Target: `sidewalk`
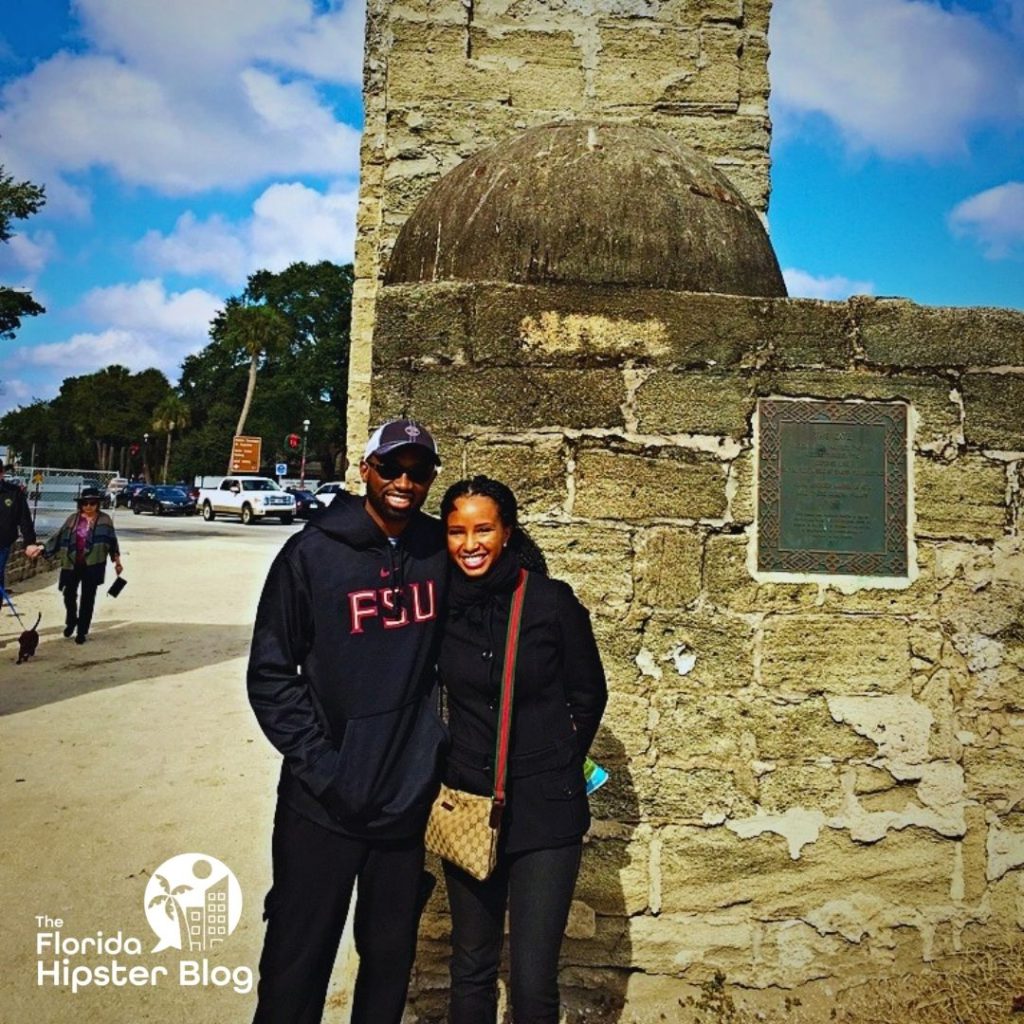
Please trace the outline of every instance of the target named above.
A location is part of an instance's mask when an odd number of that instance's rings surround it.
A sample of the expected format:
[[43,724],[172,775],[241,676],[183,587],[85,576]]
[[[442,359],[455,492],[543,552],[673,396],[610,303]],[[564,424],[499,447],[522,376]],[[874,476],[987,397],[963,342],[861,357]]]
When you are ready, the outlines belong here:
[[[121,538],[128,588],[114,601],[101,590],[89,642],[79,647],[62,637],[63,609],[53,573],[16,585],[16,604],[28,626],[42,610],[41,642],[35,659],[16,666],[18,623],[8,612],[0,616],[0,775],[3,792],[0,879],[5,897],[5,924],[0,962],[0,1003],[5,1021],[59,1024],[63,1022],[231,1024],[250,1020],[255,1001],[255,977],[263,931],[262,901],[269,883],[271,825],[279,759],[258,729],[245,697],[244,669],[255,606],[268,565],[289,533],[275,528],[222,527],[216,534],[201,534],[194,523],[180,533],[162,523],[151,530],[136,520]],[[203,853],[223,861],[238,877],[244,902],[237,930],[211,953],[150,952],[158,941],[143,912],[146,881],[165,860],[182,853]],[[60,955],[36,952],[37,933],[59,931],[66,937],[138,937],[141,955],[63,952],[69,967],[97,967],[117,959],[123,966],[168,969],[152,983],[99,986],[99,978],[73,995],[68,987],[36,983],[39,960],[49,969]],[[224,986],[180,985],[179,960],[206,960],[236,972]],[[346,1019],[344,972],[336,969],[325,1023],[340,1024]],[[254,985],[248,994],[234,992],[233,985],[247,966]],[[63,927],[37,922],[37,915],[63,920]]]

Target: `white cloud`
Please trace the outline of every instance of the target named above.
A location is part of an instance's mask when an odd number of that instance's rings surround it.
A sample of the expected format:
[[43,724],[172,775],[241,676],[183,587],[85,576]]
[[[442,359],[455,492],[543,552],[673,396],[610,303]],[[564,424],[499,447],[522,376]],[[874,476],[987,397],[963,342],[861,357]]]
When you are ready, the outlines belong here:
[[790,297],[835,300],[845,299],[852,295],[865,294],[874,294],[875,288],[873,282],[852,280],[839,275],[827,276],[816,276],[797,268],[784,268],[782,272]]
[[0,275],[7,286],[23,289],[33,289],[36,285],[38,276],[58,251],[58,247],[55,235],[51,231],[40,230],[13,234],[6,244],[0,245]]
[[192,194],[216,187],[235,187],[270,177],[313,174],[334,177],[357,170],[359,130],[340,121],[308,77],[355,86],[360,81],[362,2],[352,0],[318,15],[311,0],[133,0],[80,0],[76,8],[90,50],[80,53],[61,51],[0,91],[0,128],[9,170],[47,185],[49,211],[81,213],[88,208],[89,194],[66,176],[103,166],[129,184],[153,187],[169,194]]
[[189,211],[180,216],[171,234],[149,231],[138,244],[138,253],[158,270],[190,275],[212,273],[231,285],[242,284],[250,273],[260,268],[278,272],[295,261],[317,262],[324,259],[339,263],[350,261],[353,253],[357,196],[355,190],[323,193],[298,183],[278,183],[267,188],[254,203],[252,217],[234,223],[218,215],[200,221]]
[[[850,146],[873,149],[886,156],[939,155],[964,149],[971,132],[984,121],[1011,124],[1024,121],[1024,49],[1010,22],[997,28],[985,24],[978,15],[960,8],[913,0],[775,0],[771,25],[771,67],[776,120],[785,134],[789,120],[810,113],[824,114],[835,122]],[[1018,17],[1019,7],[1005,10]]]
[[223,303],[221,299],[200,289],[168,294],[161,281],[145,280],[135,283],[92,289],[83,299],[77,311],[88,321],[100,327],[96,332],[78,332],[66,340],[21,347],[14,352],[8,363],[22,367],[50,367],[77,374],[88,373],[117,362],[134,371],[155,367],[175,378],[184,357],[201,349],[208,341],[208,324]]
[[957,236],[972,238],[984,247],[986,256],[993,259],[1007,258],[1017,253],[1024,253],[1024,182],[1012,181],[984,191],[968,198],[956,205],[949,215],[949,225]]
[[5,377],[0,384],[0,416],[20,405],[29,404],[33,397],[33,390],[30,385],[21,379]]

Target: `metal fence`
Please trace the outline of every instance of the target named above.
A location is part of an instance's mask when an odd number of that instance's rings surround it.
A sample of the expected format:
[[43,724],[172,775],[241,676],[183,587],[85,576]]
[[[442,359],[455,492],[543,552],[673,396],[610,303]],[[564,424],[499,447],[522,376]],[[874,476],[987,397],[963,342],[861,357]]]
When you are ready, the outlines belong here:
[[72,511],[76,506],[76,500],[85,487],[94,487],[106,494],[112,480],[117,479],[117,472],[47,467],[18,466],[7,473],[5,478],[10,482],[16,482],[26,487],[30,507],[34,513],[39,512],[55,513]]

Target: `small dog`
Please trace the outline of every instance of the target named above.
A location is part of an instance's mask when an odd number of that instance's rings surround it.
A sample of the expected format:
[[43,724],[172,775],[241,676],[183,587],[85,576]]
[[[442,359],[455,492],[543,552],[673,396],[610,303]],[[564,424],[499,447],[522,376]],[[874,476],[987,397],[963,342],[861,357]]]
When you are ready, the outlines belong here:
[[32,628],[24,630],[20,635],[18,640],[19,648],[19,655],[16,663],[19,664],[28,660],[34,655],[38,647],[40,639],[38,632],[38,627],[41,620],[41,611],[37,616],[36,622]]

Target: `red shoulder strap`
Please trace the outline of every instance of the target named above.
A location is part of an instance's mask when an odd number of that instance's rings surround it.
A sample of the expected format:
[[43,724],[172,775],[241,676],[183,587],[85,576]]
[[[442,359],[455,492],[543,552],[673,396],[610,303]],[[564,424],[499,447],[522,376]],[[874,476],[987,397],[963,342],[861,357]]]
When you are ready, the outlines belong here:
[[509,616],[506,640],[495,756],[494,790],[492,808],[492,825],[496,825],[505,803],[506,785],[506,775],[514,684],[520,627],[528,575],[526,569],[520,569],[519,579],[514,591]]

